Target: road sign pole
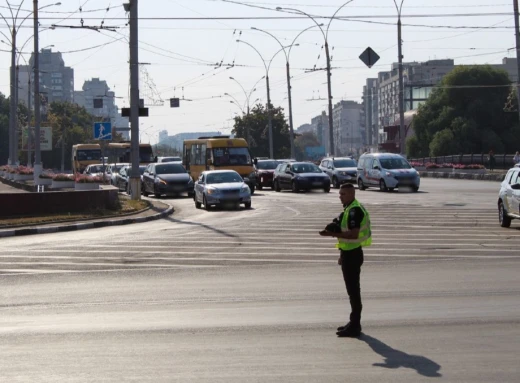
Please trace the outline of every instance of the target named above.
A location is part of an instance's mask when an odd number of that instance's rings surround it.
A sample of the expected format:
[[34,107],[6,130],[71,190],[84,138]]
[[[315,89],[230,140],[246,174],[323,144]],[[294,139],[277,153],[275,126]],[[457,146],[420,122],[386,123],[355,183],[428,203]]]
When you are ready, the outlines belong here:
[[131,133],[131,163],[132,167],[130,180],[131,194],[132,200],[140,200],[141,188],[139,165],[139,106],[139,72],[138,49],[138,0],[130,0],[130,78],[131,82],[130,87],[131,91],[130,98],[130,111]]

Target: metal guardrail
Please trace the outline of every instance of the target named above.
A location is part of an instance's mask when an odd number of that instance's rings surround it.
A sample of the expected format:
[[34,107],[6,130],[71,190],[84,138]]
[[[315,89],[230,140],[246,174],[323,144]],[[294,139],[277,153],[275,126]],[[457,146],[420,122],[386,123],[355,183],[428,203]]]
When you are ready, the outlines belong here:
[[[441,164],[446,163],[470,165],[471,164],[477,164],[489,167],[488,154],[482,154],[465,154],[418,158],[408,158],[408,162],[418,162],[423,164],[430,163]],[[508,169],[514,166],[513,158],[515,154],[495,154],[495,169]]]

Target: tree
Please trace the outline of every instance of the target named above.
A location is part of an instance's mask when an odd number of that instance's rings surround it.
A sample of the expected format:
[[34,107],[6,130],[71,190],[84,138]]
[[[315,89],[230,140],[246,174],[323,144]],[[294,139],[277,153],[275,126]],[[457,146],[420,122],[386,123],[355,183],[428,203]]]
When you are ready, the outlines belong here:
[[518,113],[507,113],[504,109],[510,94],[510,82],[507,72],[488,66],[462,66],[455,69],[443,78],[438,89],[433,91],[426,103],[420,106],[413,122],[415,137],[408,140],[407,145],[407,153],[412,156],[435,156],[468,153],[487,152],[492,149],[496,152],[517,150],[520,138],[517,134],[515,139],[511,140],[518,132]]
[[[232,132],[237,138],[244,138],[247,140],[246,134],[249,130],[249,138],[248,143],[252,157],[269,156],[269,140],[268,117],[266,108],[262,104],[258,104],[251,110],[250,114],[235,118],[234,126]],[[273,144],[273,152],[275,158],[288,158],[290,155],[290,142],[289,129],[282,107],[271,109],[272,116]]]
[[[8,160],[9,154],[9,127],[10,107],[10,103],[9,98],[7,98],[0,92],[0,160],[0,164],[6,164]],[[27,119],[27,109],[24,104],[19,104],[17,113],[18,123],[19,128],[26,125]],[[23,152],[19,150],[19,156],[22,157],[23,156]],[[21,133],[19,137],[21,141]]]

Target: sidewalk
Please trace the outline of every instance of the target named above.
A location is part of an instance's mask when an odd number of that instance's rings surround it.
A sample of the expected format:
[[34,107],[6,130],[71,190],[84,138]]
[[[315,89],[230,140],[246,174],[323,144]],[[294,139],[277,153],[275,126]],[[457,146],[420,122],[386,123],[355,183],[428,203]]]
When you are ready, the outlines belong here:
[[3,193],[25,193],[29,192],[18,188],[16,188],[14,187],[4,183],[5,182],[0,182],[0,194]]

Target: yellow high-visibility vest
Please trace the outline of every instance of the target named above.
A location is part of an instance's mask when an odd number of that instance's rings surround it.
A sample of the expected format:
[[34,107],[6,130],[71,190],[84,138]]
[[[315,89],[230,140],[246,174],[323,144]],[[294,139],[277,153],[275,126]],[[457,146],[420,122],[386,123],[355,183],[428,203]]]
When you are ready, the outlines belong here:
[[357,207],[361,208],[364,213],[364,217],[361,223],[361,226],[358,238],[356,239],[350,239],[338,238],[338,243],[335,245],[338,249],[346,251],[355,249],[359,247],[365,247],[370,246],[372,242],[371,233],[371,226],[369,214],[365,208],[356,199],[345,209],[341,223],[341,228],[342,232],[348,231],[348,221],[349,213],[351,209]]

